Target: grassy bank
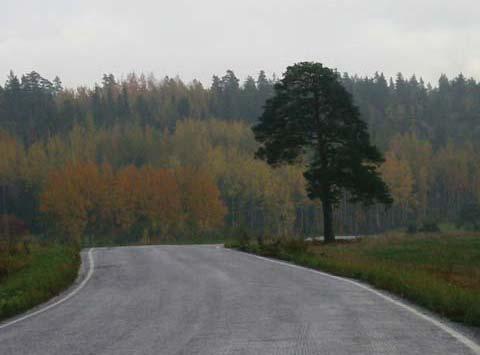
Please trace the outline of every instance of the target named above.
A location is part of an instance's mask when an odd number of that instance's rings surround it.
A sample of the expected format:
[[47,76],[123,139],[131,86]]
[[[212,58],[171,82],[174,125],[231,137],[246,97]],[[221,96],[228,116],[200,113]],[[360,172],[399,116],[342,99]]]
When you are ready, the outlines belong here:
[[43,246],[33,245],[29,254],[22,251],[10,256],[7,252],[0,252],[0,320],[4,319],[25,311],[41,303],[46,301],[71,285],[77,276],[80,261],[79,250],[74,248],[56,245],[52,246]]
[[286,241],[266,244],[262,246],[255,243],[235,242],[227,246],[262,255],[281,259],[305,266],[364,281],[380,289],[387,290],[436,312],[453,320],[480,327],[480,235],[445,234],[441,235],[400,235],[396,234],[375,238],[366,238],[351,242],[338,242],[334,244],[308,244],[296,241]]
[[91,240],[85,237],[82,241],[82,248],[101,247],[133,246],[154,245],[188,245],[211,244],[224,244],[226,239],[224,235],[210,235],[204,236],[195,234],[191,236],[185,236],[174,238],[175,237],[167,238],[157,238],[153,237],[148,239],[140,238],[131,239],[125,238],[126,239],[104,238],[96,238]]

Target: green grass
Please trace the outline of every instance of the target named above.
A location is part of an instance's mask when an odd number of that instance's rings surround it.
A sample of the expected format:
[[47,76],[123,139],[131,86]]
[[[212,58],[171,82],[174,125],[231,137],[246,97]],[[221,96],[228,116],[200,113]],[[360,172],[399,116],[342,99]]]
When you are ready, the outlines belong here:
[[469,232],[469,230],[463,227],[459,227],[456,225],[452,223],[439,223],[438,226],[441,232],[446,233],[465,233]]
[[280,259],[339,275],[362,280],[378,288],[389,291],[416,303],[453,320],[480,327],[480,234],[404,235],[396,234],[377,238],[368,238],[352,242],[340,242],[333,244],[305,244],[301,242],[287,241],[267,244],[262,246],[252,243],[245,244],[233,243],[227,246],[238,248],[242,250]]
[[0,282],[0,321],[25,311],[41,303],[46,301],[71,285],[77,276],[80,261],[79,250],[71,247],[56,245],[51,246],[32,246],[30,254],[20,253],[10,256],[6,253],[0,253],[1,269],[3,272]]

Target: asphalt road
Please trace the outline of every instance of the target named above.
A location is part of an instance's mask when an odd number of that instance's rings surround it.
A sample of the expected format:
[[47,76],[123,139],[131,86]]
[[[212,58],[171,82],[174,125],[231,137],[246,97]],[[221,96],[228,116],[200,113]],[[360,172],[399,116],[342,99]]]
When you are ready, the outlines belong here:
[[[94,268],[87,282],[83,282],[49,304],[50,308],[13,324],[0,326],[0,354],[116,354],[368,354],[474,354],[476,343],[471,343],[459,333],[420,316],[413,311],[358,285],[307,270],[260,259],[253,256],[212,246],[159,246],[97,249],[93,251]],[[88,267],[88,257],[84,254],[84,262]]]

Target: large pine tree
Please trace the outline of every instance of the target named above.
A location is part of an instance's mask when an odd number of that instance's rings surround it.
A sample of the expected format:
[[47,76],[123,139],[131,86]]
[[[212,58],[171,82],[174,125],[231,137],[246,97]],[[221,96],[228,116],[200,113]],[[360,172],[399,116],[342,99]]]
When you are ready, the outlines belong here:
[[324,217],[324,240],[330,242],[335,240],[333,228],[333,208],[338,203],[343,191],[347,191],[352,201],[367,204],[378,202],[391,205],[392,199],[386,185],[376,170],[383,161],[383,157],[376,147],[371,144],[366,123],[360,119],[359,111],[352,101],[352,97],[341,84],[338,73],[318,63],[303,62],[288,67],[282,79],[274,86],[274,96],[266,102],[264,112],[260,118],[260,123],[253,128],[256,138],[261,144],[256,156],[275,166],[285,163],[300,163],[306,166],[304,175],[308,183],[308,192],[311,199],[319,198],[322,202]]

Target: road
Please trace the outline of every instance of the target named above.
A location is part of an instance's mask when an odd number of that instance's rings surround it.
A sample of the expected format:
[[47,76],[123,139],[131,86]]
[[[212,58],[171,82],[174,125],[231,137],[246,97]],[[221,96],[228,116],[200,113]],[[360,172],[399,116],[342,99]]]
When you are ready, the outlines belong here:
[[[95,249],[92,253],[94,267],[87,281],[77,285],[52,303],[49,309],[12,324],[0,326],[0,354],[60,354],[263,354],[457,354],[475,354],[477,343],[471,342],[461,334],[428,318],[423,318],[413,311],[356,284],[304,269],[268,261],[249,255],[213,246],[160,246],[156,247],[128,247]],[[88,267],[88,257],[83,254],[84,263]]]

